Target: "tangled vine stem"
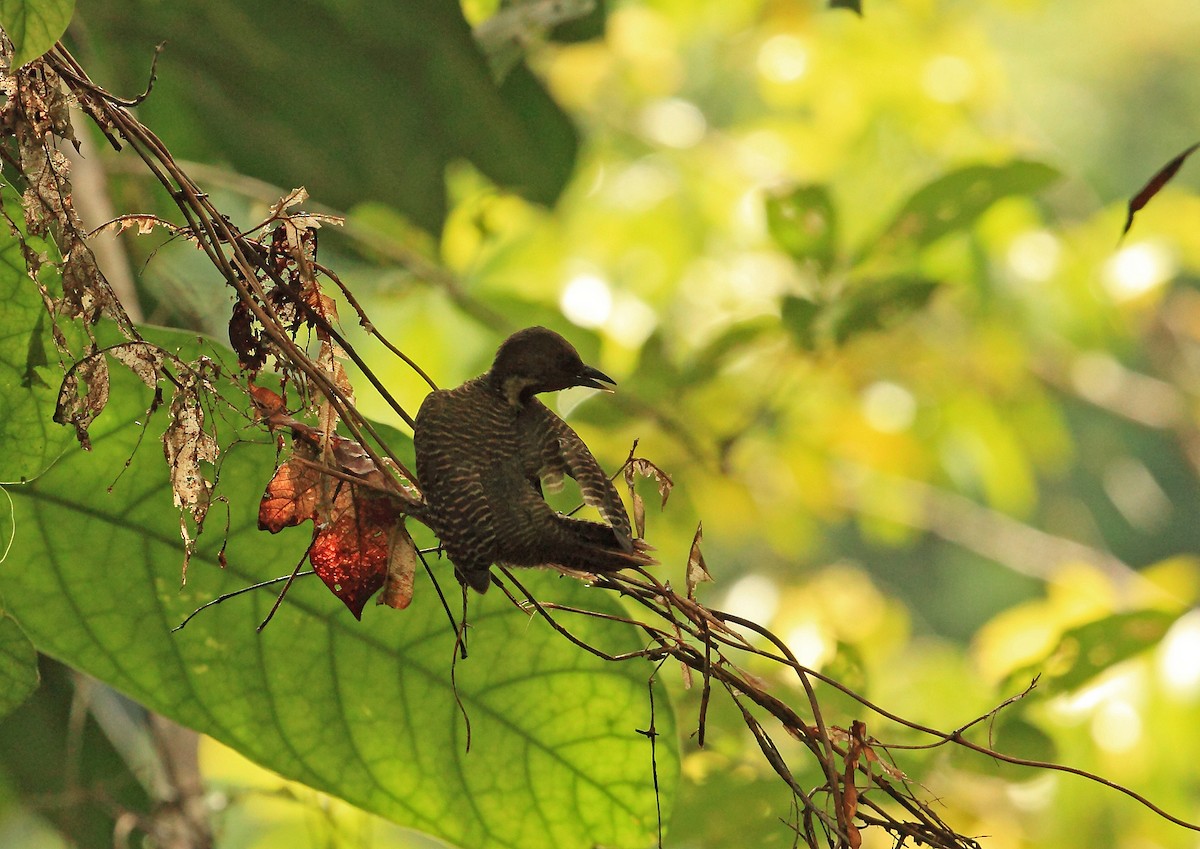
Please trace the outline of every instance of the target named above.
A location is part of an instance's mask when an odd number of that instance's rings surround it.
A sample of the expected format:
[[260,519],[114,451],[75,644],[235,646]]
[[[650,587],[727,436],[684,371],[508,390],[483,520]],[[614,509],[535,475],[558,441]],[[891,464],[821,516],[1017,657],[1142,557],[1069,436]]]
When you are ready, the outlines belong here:
[[[701,694],[696,739],[703,746],[708,706],[715,688],[733,702],[769,765],[790,790],[796,803],[791,828],[807,846],[858,847],[864,827],[889,832],[899,845],[911,842],[956,849],[977,848],[978,842],[955,831],[915,794],[911,782],[892,761],[891,750],[956,745],[1004,762],[1079,775],[1129,796],[1172,823],[1197,831],[1200,827],[1171,815],[1133,791],[1082,769],[1012,757],[967,739],[966,732],[1029,693],[1034,684],[995,709],[948,733],[903,718],[874,704],[837,680],[802,665],[779,637],[754,621],[702,605],[690,591],[683,596],[643,568],[586,576],[596,588],[623,596],[646,616],[617,616],[536,599],[508,569],[495,579],[514,604],[529,615],[538,616],[577,647],[609,662],[646,661],[659,665],[671,658],[701,678]],[[281,368],[343,420],[376,470],[390,470],[368,484],[394,497],[419,521],[420,505],[408,488],[420,486],[369,421],[358,412],[350,392],[341,385],[327,362],[314,361],[294,339],[287,320],[264,290],[263,279],[287,292],[289,304],[302,310],[305,321],[354,363],[401,418],[413,420],[321,310],[311,305],[279,271],[261,242],[236,229],[176,162],[161,141],[129,113],[125,102],[95,84],[66,49],[59,45],[42,59],[16,73],[20,80],[58,80],[118,151],[129,145],[170,194],[186,222],[175,229],[200,247],[268,337]],[[843,728],[827,724],[815,686],[819,683],[842,692],[872,714],[930,739],[920,744],[888,745],[870,736],[863,721]],[[649,641],[642,651],[614,655],[577,637],[561,620],[575,616],[615,619],[638,629]],[[739,656],[760,658],[793,673],[805,696],[804,715],[735,663]],[[766,725],[773,720],[808,753],[822,779],[806,790]],[[337,275],[311,261],[309,275],[322,274],[347,298],[363,327],[432,386],[415,361],[385,339]],[[69,195],[63,193],[56,208],[53,198],[39,198],[66,227]],[[60,127],[43,128],[38,139],[69,138]],[[344,482],[365,483],[332,469],[329,475]]]

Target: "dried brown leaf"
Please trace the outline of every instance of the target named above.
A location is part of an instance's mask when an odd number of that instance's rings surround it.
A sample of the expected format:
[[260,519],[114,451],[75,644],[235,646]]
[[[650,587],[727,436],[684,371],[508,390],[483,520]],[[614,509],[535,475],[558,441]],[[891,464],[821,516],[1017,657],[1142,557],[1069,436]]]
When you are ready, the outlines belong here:
[[1129,201],[1126,220],[1122,232],[1122,236],[1128,232],[1132,226],[1135,214],[1147,205],[1149,201],[1155,197],[1176,174],[1185,162],[1200,146],[1199,141],[1186,149],[1161,168]]
[[699,583],[708,582],[713,580],[707,569],[700,545],[703,539],[702,522],[698,524],[690,550],[686,572],[686,579],[687,597],[693,600],[696,587]]
[[[107,361],[102,352],[97,352],[82,359],[69,369],[61,385],[53,420],[60,424],[69,424],[75,427],[77,439],[85,450],[91,450],[91,445],[88,430],[92,422],[103,410],[109,400],[109,375]],[[86,388],[80,393],[81,382]]]
[[171,405],[169,423],[162,439],[175,505],[181,509],[181,534],[185,550],[181,579],[186,583],[188,565],[195,548],[195,540],[188,527],[188,517],[195,524],[198,534],[201,530],[211,502],[213,484],[206,475],[204,464],[215,465],[219,454],[218,442],[204,427],[205,414],[201,402],[202,378],[193,372],[175,392]]
[[407,531],[403,519],[400,519],[393,528],[384,586],[377,600],[377,604],[385,604],[395,609],[405,609],[411,602],[418,557],[416,545]]
[[155,389],[161,376],[164,353],[159,347],[146,342],[138,341],[118,344],[106,350],[129,369],[149,388]]

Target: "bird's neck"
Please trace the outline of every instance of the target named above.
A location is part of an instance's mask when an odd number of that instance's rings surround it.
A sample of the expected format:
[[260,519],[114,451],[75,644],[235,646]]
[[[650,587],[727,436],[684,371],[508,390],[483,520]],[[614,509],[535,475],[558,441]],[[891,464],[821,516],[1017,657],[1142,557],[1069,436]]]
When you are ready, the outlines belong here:
[[485,381],[489,388],[502,399],[511,408],[518,409],[526,406],[536,393],[534,382],[527,377],[518,375],[500,376],[490,372],[485,377]]

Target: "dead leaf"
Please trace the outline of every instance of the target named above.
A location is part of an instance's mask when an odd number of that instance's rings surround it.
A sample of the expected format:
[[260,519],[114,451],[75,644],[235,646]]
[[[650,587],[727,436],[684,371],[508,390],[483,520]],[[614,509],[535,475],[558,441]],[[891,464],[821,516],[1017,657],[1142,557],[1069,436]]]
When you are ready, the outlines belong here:
[[146,342],[136,341],[118,344],[106,350],[107,352],[133,372],[148,388],[156,389],[161,376],[164,354],[161,348]]
[[[53,420],[60,424],[69,424],[75,427],[77,439],[85,450],[92,450],[88,430],[92,422],[103,410],[109,400],[109,375],[107,361],[103,352],[96,352],[82,359],[69,369],[61,385]],[[84,394],[80,394],[81,381],[86,387]]]
[[404,519],[400,519],[393,528],[384,586],[377,600],[377,604],[385,604],[395,609],[404,609],[410,604],[413,593],[413,587],[418,558],[417,547],[405,528]]
[[1178,172],[1188,157],[1200,147],[1200,141],[1189,147],[1170,161],[1157,172],[1129,202],[1126,221],[1122,232],[1122,236],[1126,235],[1132,226],[1135,214],[1147,205]]
[[204,428],[205,414],[201,402],[202,376],[192,371],[177,389],[171,403],[169,424],[162,437],[164,453],[168,464],[169,474],[175,505],[181,509],[181,534],[184,544],[184,561],[182,567],[182,582],[186,583],[188,566],[195,549],[195,537],[191,534],[187,520],[189,516],[196,527],[196,536],[201,531],[211,502],[213,483],[208,477],[203,464],[214,465],[219,455],[217,440]]
[[336,520],[315,533],[309,556],[316,572],[330,589],[359,620],[367,600],[385,584],[391,559],[393,532],[400,519],[396,506],[386,498],[356,497],[352,485],[344,485],[342,489],[350,496],[343,505],[340,500]]
[[687,597],[693,600],[696,587],[699,583],[709,582],[713,580],[707,569],[700,545],[703,539],[702,522],[698,526],[690,550],[686,572],[686,579]]

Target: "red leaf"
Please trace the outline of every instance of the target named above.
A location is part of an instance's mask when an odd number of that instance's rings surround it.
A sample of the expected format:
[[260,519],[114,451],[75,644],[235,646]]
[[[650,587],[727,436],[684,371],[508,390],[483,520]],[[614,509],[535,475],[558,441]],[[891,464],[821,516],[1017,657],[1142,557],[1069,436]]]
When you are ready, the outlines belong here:
[[384,585],[392,550],[392,536],[399,519],[395,506],[389,500],[361,496],[331,524],[318,532],[310,550],[310,558],[316,572],[330,589],[359,620],[366,601]]
[[1122,231],[1122,236],[1128,232],[1132,225],[1135,213],[1142,209],[1175,175],[1180,169],[1188,157],[1200,147],[1200,141],[1190,146],[1160,169],[1129,202],[1126,222]]

